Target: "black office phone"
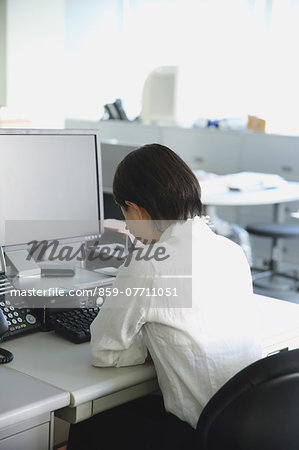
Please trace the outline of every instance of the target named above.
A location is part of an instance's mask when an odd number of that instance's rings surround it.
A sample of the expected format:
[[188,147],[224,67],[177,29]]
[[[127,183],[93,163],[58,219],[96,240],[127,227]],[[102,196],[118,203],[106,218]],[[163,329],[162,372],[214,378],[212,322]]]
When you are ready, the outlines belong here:
[[123,108],[121,99],[116,99],[114,103],[104,104],[104,108],[108,115],[109,119],[118,120],[128,120],[128,118]]
[[[5,317],[1,309],[0,310],[0,341],[1,343],[3,339],[6,334],[7,334],[8,328],[7,322]],[[0,364],[5,364],[11,362],[13,359],[13,354],[9,351],[2,348],[0,348]]]
[[3,249],[0,245],[0,308],[2,312],[1,317],[3,328],[5,319],[8,329],[2,339],[5,340],[20,334],[38,329],[40,324],[33,310],[26,307],[23,299],[20,301],[11,295],[12,291],[14,288],[6,274],[6,267]]

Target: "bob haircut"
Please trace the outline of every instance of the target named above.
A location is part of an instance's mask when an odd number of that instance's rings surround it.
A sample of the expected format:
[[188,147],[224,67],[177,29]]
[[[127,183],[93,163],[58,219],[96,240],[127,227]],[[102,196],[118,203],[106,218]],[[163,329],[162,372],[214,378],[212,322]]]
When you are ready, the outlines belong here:
[[129,153],[119,164],[116,170],[113,183],[113,193],[116,203],[126,210],[128,208],[124,201],[130,201],[145,209],[149,214],[153,220],[186,220],[202,214],[201,191],[199,183],[192,171],[188,166],[177,154],[167,147],[156,143],[152,143],[141,147]]

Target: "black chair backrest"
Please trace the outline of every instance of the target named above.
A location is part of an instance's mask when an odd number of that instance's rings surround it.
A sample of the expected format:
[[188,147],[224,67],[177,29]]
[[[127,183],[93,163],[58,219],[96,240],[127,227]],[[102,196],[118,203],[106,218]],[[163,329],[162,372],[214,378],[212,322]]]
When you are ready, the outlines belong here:
[[197,448],[201,450],[299,450],[299,349],[290,351],[282,352],[262,359],[248,366],[233,377],[212,397],[202,412],[197,425]]

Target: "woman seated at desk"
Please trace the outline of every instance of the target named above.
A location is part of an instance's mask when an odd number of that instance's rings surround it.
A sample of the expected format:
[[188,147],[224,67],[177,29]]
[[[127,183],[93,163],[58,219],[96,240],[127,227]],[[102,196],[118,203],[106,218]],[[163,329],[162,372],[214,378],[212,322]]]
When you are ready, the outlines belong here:
[[[84,422],[71,426],[68,449],[97,448],[110,437],[109,449],[192,449],[186,435],[192,439],[200,413],[213,394],[232,376],[247,365],[261,357],[261,347],[255,325],[257,315],[253,298],[250,269],[242,249],[236,244],[212,231],[201,216],[202,212],[199,183],[191,170],[180,157],[168,148],[157,143],[143,146],[127,155],[117,168],[113,185],[114,198],[122,209],[129,231],[147,245],[134,251],[119,272],[114,285],[114,295],[107,297],[103,308],[91,326],[91,360],[93,365],[101,367],[110,366],[120,367],[144,363],[150,355],[155,366],[162,396],[148,396],[100,414]],[[185,427],[184,442],[180,442],[179,428]]]

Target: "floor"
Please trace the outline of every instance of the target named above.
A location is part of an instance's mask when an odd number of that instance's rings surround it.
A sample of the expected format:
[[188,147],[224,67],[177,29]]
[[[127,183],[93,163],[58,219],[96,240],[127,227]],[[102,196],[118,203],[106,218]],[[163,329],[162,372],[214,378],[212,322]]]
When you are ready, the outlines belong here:
[[254,292],[257,294],[263,295],[276,298],[293,303],[295,303],[299,304],[299,294],[298,290],[297,292],[292,290],[284,291],[271,290],[258,288],[254,287]]
[[[275,280],[267,279],[263,280],[259,282],[254,283],[254,292],[257,294],[263,295],[276,298],[293,303],[299,304],[299,282],[290,281],[284,278],[276,277]],[[264,283],[267,288],[260,286]]]

